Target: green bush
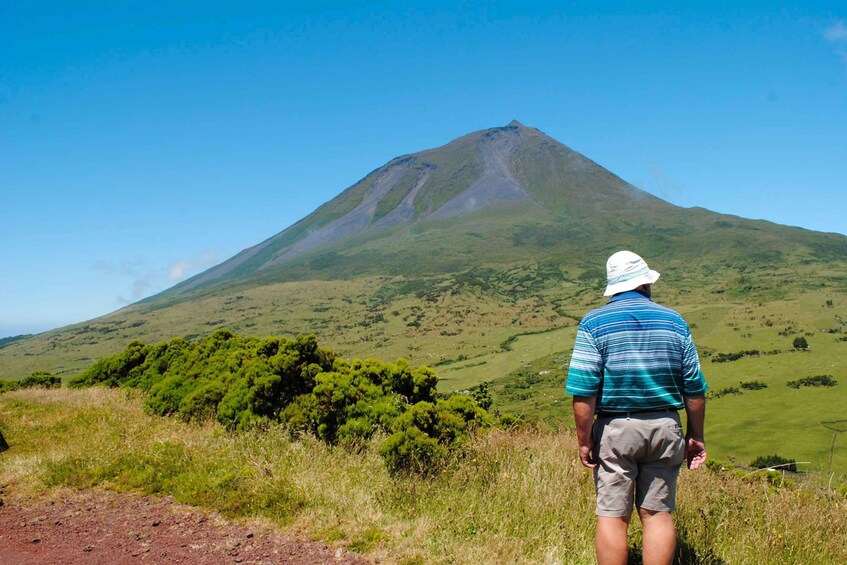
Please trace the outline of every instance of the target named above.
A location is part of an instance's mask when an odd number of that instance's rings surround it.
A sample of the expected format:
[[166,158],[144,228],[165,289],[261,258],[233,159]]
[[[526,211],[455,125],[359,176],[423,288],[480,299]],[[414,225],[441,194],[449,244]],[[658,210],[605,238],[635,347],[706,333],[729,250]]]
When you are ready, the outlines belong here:
[[40,372],[34,372],[29,376],[22,379],[19,384],[19,388],[32,388],[36,387],[49,388],[61,388],[61,378],[57,375],[52,374],[48,372],[38,371]]
[[499,416],[498,426],[502,428],[509,428],[516,427],[522,424],[523,420],[519,417],[513,414],[509,413],[504,413]]
[[809,387],[834,387],[838,382],[830,375],[817,375],[815,376],[805,377],[797,380],[793,380],[786,383],[787,387],[798,389],[802,386]]
[[759,469],[773,468],[775,467],[792,472],[796,472],[796,460],[792,459],[788,459],[775,454],[774,455],[760,456],[753,460],[750,464],[751,467]]
[[747,390],[759,390],[767,388],[767,384],[760,381],[751,381],[747,382],[740,382],[740,388]]
[[134,340],[123,353],[99,360],[86,371],[69,382],[72,387],[99,385],[137,388],[147,393],[145,408],[153,414],[177,416],[190,422],[215,419],[229,430],[242,430],[282,422],[292,433],[309,433],[329,443],[356,447],[379,431],[390,435],[382,450],[390,471],[426,474],[442,464],[446,456],[478,427],[493,425],[489,414],[470,396],[460,395],[436,399],[437,375],[426,366],[411,368],[404,358],[393,364],[372,359],[347,361],[336,357],[334,353],[319,347],[314,336],[256,338],[239,336],[223,328],[196,343],[179,338],[149,346]]
[[138,388],[148,393],[145,405],[148,410],[159,415],[180,414],[184,419],[215,418],[229,429],[243,429],[261,422],[277,421],[284,407],[300,395],[310,393],[314,386],[316,374],[332,369],[335,354],[319,347],[314,336],[299,336],[295,339],[242,337],[222,328],[197,343],[178,338],[151,346],[135,340],[120,354],[99,360],[86,371],[69,381],[69,386],[76,387],[98,385]]
[[714,390],[707,393],[707,398],[715,399],[720,398],[724,396],[744,394],[739,388],[735,387],[725,387],[723,388]]
[[62,386],[61,377],[48,372],[38,371],[31,374],[31,375],[19,380],[0,380],[0,393],[15,390],[26,388],[34,388],[38,387],[45,388],[59,388]]
[[443,467],[449,454],[457,448],[476,428],[491,426],[493,423],[488,413],[471,398],[465,395],[456,395],[443,399],[438,399],[435,403],[423,401],[419,402],[395,419],[392,428],[394,432],[383,444],[380,449],[380,454],[385,458],[387,467],[392,474],[430,474]]
[[215,415],[215,411],[220,402],[226,394],[226,388],[222,381],[209,381],[209,382],[195,389],[185,395],[179,405],[179,415],[184,419],[188,421],[201,421],[209,419]]
[[483,382],[470,390],[472,397],[480,407],[486,410],[489,410],[493,402],[490,392],[488,382]]
[[395,475],[411,474],[424,475],[431,475],[446,462],[447,449],[436,440],[413,425],[403,430],[396,432],[387,439],[380,448],[380,453],[385,460],[388,471]]
[[759,356],[761,351],[753,349],[755,350],[745,350],[737,352],[727,353],[717,353],[712,357],[711,362],[716,363],[722,363],[734,361],[749,356]]

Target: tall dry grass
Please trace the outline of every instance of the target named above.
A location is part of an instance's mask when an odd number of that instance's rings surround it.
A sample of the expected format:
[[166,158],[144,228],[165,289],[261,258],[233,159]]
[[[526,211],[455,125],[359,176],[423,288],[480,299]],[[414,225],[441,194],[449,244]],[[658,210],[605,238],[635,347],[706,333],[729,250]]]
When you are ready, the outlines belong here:
[[[121,391],[96,389],[48,391],[28,390],[0,395],[0,428],[13,449],[0,455],[0,480],[10,489],[34,494],[60,487],[89,488],[94,487],[173,495],[177,500],[217,510],[231,517],[254,517],[275,522],[281,528],[354,549],[389,563],[593,563],[593,487],[590,474],[577,463],[575,438],[571,431],[495,430],[479,435],[441,475],[432,479],[391,479],[372,443],[358,452],[330,447],[307,437],[293,442],[282,428],[232,435],[213,425],[197,426],[144,414],[139,397]],[[778,488],[760,473],[743,479],[732,471],[703,470],[681,474],[677,520],[681,563],[847,563],[847,506],[844,497],[805,487]],[[636,548],[641,532],[635,519],[630,536]]]

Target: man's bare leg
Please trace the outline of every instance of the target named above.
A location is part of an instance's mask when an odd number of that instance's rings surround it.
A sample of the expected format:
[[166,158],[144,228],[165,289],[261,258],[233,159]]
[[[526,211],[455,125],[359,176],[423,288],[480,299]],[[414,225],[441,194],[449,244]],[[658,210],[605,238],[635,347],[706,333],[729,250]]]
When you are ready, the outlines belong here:
[[598,516],[597,521],[595,543],[598,565],[626,565],[628,553],[627,540],[627,530],[631,516],[621,517],[612,517]]
[[639,509],[639,514],[643,528],[643,541],[642,556],[644,565],[666,565],[672,563],[676,547],[676,540],[672,514],[668,512],[661,512]]

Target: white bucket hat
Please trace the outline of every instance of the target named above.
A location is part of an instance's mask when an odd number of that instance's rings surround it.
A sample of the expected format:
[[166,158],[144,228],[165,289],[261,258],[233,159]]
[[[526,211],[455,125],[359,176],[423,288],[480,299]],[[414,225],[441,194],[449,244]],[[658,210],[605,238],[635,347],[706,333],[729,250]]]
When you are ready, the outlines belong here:
[[607,286],[603,296],[609,296],[634,289],[644,284],[653,284],[659,279],[660,273],[649,269],[643,258],[633,252],[624,250],[615,253],[609,257],[606,264],[607,272]]

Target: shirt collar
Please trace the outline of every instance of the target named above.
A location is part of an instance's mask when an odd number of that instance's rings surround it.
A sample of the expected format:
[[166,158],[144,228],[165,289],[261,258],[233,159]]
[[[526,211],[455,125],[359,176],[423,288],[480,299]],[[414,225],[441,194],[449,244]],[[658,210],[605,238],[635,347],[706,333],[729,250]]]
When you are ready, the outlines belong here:
[[618,302],[616,301],[631,299],[643,299],[647,300],[652,301],[650,298],[641,293],[634,290],[619,293],[611,297],[608,303]]

